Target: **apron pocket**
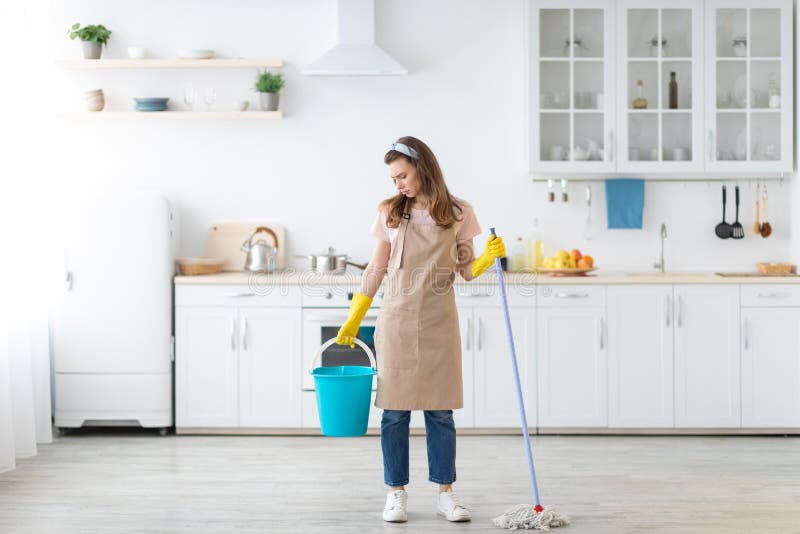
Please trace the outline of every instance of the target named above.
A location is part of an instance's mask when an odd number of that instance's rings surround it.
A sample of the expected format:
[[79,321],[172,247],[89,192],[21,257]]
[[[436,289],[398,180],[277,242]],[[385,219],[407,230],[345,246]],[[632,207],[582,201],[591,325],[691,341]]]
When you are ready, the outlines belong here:
[[376,326],[375,335],[376,350],[378,358],[378,366],[390,369],[415,369],[419,362],[419,312],[415,310],[394,307],[386,308],[382,307],[379,312],[378,322]]

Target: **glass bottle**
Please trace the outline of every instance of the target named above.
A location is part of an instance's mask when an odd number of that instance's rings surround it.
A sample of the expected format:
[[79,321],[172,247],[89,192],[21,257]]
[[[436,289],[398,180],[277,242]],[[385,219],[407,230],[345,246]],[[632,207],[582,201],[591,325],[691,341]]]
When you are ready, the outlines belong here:
[[528,265],[530,269],[542,267],[544,256],[544,244],[538,218],[533,219],[533,225],[528,240]]
[[511,250],[511,265],[510,272],[524,272],[528,270],[528,259],[527,250],[522,237],[517,237],[514,245]]
[[646,99],[643,95],[643,80],[639,79],[636,83],[637,89],[637,94],[636,98],[632,102],[632,109],[646,109],[648,104]]
[[669,91],[669,109],[678,109],[678,85],[676,79],[676,72],[672,71],[670,72]]

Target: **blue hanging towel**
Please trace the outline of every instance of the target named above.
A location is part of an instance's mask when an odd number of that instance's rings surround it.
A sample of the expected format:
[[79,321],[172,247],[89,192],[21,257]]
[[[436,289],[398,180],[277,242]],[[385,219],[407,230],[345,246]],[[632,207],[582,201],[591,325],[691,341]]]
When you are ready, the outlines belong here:
[[644,198],[644,179],[629,179],[606,179],[605,183],[608,229],[641,229]]

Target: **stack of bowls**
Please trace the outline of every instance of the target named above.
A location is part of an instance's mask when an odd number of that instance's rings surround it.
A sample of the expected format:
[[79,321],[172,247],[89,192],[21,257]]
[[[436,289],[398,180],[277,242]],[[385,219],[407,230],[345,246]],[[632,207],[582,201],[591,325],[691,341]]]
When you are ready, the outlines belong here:
[[86,102],[88,111],[96,112],[103,111],[105,103],[103,89],[96,89],[95,90],[87,91],[85,93]]
[[170,98],[134,98],[136,103],[135,110],[140,111],[150,112],[157,111],[163,111],[167,109],[167,103]]

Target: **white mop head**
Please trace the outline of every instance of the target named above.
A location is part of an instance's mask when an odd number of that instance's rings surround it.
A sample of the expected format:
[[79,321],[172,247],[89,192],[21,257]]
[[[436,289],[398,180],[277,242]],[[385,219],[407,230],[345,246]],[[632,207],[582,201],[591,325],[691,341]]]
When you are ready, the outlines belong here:
[[552,506],[546,506],[542,512],[536,512],[533,505],[527,504],[521,504],[510,508],[502,515],[493,519],[493,523],[499,527],[507,528],[511,530],[524,529],[533,529],[546,531],[552,528],[561,527],[570,524],[569,517],[558,514]]

